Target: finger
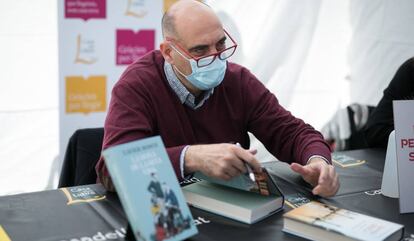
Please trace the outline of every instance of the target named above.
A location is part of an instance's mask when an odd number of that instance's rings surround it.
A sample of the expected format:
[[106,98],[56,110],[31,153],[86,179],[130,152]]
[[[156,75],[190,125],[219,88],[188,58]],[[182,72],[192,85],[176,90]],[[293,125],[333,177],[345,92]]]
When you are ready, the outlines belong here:
[[253,155],[257,154],[258,150],[257,152],[257,149],[249,149],[248,152],[249,152]]
[[258,160],[256,159],[254,155],[253,155],[248,151],[242,148],[235,147],[234,152],[237,156],[237,157],[246,162],[252,167],[255,172],[261,173],[262,169],[260,164]]
[[336,181],[337,183],[337,174],[336,174],[334,166],[332,166],[330,165],[328,169],[328,180],[331,182],[332,186],[333,186]]
[[303,166],[297,163],[292,163],[290,166],[293,171],[298,173],[303,176],[306,176],[310,174],[310,170],[309,170]]
[[216,178],[223,180],[228,181],[232,179],[232,176],[226,173],[221,173],[215,177],[218,177]]
[[328,175],[330,180],[333,180],[335,176],[336,173],[335,170],[334,166],[330,165],[328,167]]
[[241,160],[237,157],[234,158],[236,159],[233,159],[230,161],[233,168],[237,169],[239,173],[246,173],[247,171],[245,162]]
[[322,186],[326,185],[326,184],[329,179],[329,173],[328,168],[329,170],[328,166],[324,165],[318,170],[320,171],[318,181],[319,186],[320,185],[324,185]]
[[326,197],[329,192],[327,188],[325,186],[321,185],[317,185],[312,191],[312,192],[314,195],[318,195],[324,197]]
[[322,197],[330,197],[334,196],[337,192],[339,188],[339,186],[326,187],[320,186],[316,186],[318,187],[315,187],[313,191],[312,191],[314,195],[318,195]]
[[332,195],[334,195],[338,192],[340,185],[339,179],[337,174],[335,172],[334,179],[332,186]]
[[335,174],[333,179],[329,183],[329,185],[320,184],[315,187],[312,191],[312,192],[314,195],[318,195],[324,197],[329,197],[333,196],[338,192],[339,188],[339,181],[338,176],[339,175]]
[[321,187],[322,186],[318,185],[312,189],[312,193],[315,195],[320,195],[321,191]]
[[244,163],[232,150],[234,148],[241,148],[234,145],[230,145],[229,144],[230,148],[226,150],[227,152],[220,161],[216,162],[214,169],[218,168],[222,170],[219,172],[224,172],[226,169],[231,168],[235,168],[237,169],[239,173],[244,173],[246,172],[245,168]]
[[225,173],[226,174],[232,178],[233,178],[241,174],[241,173],[238,169],[231,167],[229,168],[224,171]]
[[[240,175],[242,172],[240,170],[235,167],[234,167],[232,163],[237,161],[237,158],[236,156],[232,155],[228,155],[226,158],[219,161],[214,164],[213,167],[212,167],[217,176],[221,176],[223,174],[229,175],[231,178]],[[238,161],[241,162],[239,159]]]
[[245,162],[238,157],[235,153],[232,153],[230,158],[227,160],[231,165],[234,169],[235,167],[239,172],[240,173],[246,173],[247,171]]

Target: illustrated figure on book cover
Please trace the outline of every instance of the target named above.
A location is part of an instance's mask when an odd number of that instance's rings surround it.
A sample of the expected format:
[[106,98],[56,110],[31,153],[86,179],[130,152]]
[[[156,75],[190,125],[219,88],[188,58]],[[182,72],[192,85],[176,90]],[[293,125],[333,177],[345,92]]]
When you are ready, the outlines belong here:
[[190,228],[191,217],[184,218],[181,210],[179,204],[176,194],[174,192],[166,182],[161,182],[158,178],[156,172],[150,173],[151,179],[147,189],[151,194],[151,212],[153,215],[153,220],[155,227],[156,232],[152,239],[153,241],[163,240],[167,238],[172,237],[180,233],[186,229]]

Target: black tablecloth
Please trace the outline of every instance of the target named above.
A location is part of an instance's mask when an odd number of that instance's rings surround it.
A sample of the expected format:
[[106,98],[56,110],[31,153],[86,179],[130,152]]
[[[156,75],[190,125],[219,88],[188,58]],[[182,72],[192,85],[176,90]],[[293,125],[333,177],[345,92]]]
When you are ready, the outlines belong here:
[[[14,241],[58,240],[62,241],[89,240],[124,240],[127,223],[125,215],[116,194],[107,192],[101,185],[88,185],[47,191],[0,197],[0,238],[3,230]],[[398,200],[385,197],[380,194],[381,180],[385,153],[378,150],[360,150],[343,153],[352,157],[366,159],[366,163],[362,165],[348,168],[336,168],[340,175],[341,185],[340,193],[333,198],[325,199],[312,195],[309,188],[304,188],[304,181],[280,163],[274,163],[266,164],[271,174],[285,195],[299,194],[311,200],[316,200],[351,210],[399,223],[405,225],[405,237],[414,232],[414,214],[399,215]],[[200,233],[190,240],[302,240],[301,238],[282,232],[283,222],[282,214],[292,209],[286,204],[284,210],[253,225],[247,225],[210,213],[194,208],[190,208]]]
[[[335,165],[337,174],[339,174],[341,185],[337,195],[338,196],[378,189],[381,187],[383,165],[385,156],[385,152],[377,149],[370,149],[366,150],[359,150],[342,152],[340,153],[357,159],[361,159],[366,161],[364,164],[355,166],[343,167]],[[290,168],[288,164],[281,162],[270,162],[263,165],[266,167],[274,174],[289,182],[293,185],[301,189],[304,189],[311,193],[311,187],[303,180],[299,174],[293,172]]]

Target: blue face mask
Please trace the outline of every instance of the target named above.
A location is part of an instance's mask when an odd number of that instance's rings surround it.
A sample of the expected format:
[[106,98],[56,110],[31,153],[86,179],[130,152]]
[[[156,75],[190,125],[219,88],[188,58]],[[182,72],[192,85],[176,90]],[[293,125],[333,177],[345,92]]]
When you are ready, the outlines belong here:
[[206,90],[211,89],[219,85],[223,81],[225,74],[227,66],[227,60],[222,60],[217,57],[215,59],[212,63],[204,67],[198,67],[197,62],[193,59],[186,58],[183,54],[176,50],[176,51],[190,62],[192,73],[188,75],[185,75],[174,66],[175,69],[183,76],[193,85],[200,90]]

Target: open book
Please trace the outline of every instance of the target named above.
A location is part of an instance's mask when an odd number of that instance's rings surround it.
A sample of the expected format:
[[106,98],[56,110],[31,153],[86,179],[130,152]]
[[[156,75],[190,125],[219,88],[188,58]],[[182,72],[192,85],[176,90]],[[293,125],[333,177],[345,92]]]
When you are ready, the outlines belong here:
[[332,240],[361,240],[365,241],[384,240],[389,241],[401,239],[403,234],[403,225],[399,224],[340,208],[313,201],[290,211],[284,215],[284,226],[283,231],[302,237],[313,240],[329,241]]
[[245,223],[252,224],[272,214],[277,212],[283,208],[284,198],[279,189],[265,168],[260,174],[255,173],[255,181],[252,181],[247,174],[236,177],[228,181],[219,180],[208,177],[199,172],[194,175],[197,178],[202,181],[183,187],[183,192],[186,199],[189,204],[195,207]]

